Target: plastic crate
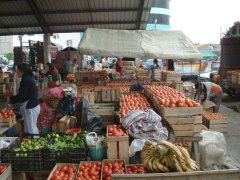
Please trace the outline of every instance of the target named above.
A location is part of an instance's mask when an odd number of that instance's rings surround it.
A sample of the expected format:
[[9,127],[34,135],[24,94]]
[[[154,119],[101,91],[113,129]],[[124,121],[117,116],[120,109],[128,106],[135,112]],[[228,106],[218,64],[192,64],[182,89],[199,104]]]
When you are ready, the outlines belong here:
[[84,148],[78,148],[66,150],[60,151],[56,151],[48,149],[43,149],[43,156],[42,154],[44,167],[43,169],[46,170],[52,169],[55,165],[57,163],[79,163],[82,161],[87,161],[88,149],[87,147]]
[[26,172],[41,171],[43,168],[42,156],[42,152],[41,150],[27,151],[18,151],[6,150],[2,150],[2,162],[4,163],[8,163],[12,164],[12,170],[15,172]]

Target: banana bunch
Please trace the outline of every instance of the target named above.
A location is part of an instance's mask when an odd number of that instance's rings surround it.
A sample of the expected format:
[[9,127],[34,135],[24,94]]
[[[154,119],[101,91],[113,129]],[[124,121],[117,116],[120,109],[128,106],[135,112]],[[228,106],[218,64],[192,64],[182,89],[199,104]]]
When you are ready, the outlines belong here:
[[141,160],[143,164],[144,167],[150,171],[155,172],[169,172],[173,171],[182,172],[195,171],[199,169],[195,161],[192,160],[188,152],[184,147],[176,146],[169,142],[164,140],[161,141],[157,143],[154,143],[150,141],[146,141],[142,150],[141,155]]

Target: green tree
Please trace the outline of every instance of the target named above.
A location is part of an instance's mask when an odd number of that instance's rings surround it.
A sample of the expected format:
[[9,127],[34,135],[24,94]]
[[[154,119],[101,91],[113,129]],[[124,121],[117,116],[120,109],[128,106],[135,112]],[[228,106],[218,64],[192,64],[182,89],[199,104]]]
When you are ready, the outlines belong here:
[[5,54],[5,55],[7,59],[12,60],[14,59],[14,57],[13,53],[9,53]]

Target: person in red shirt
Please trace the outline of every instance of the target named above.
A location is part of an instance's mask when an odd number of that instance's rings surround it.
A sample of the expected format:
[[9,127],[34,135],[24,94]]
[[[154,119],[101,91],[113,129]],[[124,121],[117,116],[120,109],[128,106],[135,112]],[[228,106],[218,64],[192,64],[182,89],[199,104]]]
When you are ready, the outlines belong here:
[[120,75],[123,75],[123,62],[121,57],[119,57],[117,61],[115,66],[116,68],[116,72],[120,73]]
[[52,76],[54,82],[55,81],[59,81],[60,79],[59,73],[57,68],[51,63],[48,62],[47,65],[49,69],[50,70],[46,73]]

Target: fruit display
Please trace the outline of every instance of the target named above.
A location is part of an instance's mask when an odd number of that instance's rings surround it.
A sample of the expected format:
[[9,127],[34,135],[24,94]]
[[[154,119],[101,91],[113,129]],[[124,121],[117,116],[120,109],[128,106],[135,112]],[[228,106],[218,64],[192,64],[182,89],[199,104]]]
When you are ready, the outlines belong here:
[[107,86],[97,86],[94,88],[98,90],[101,89],[120,89],[120,92],[129,92],[130,91],[130,87],[126,85],[120,86],[111,85]]
[[139,94],[140,93],[134,93],[136,94],[125,95],[121,95],[120,102],[121,107],[120,116],[121,118],[127,115],[129,111],[136,110],[146,110],[151,108],[151,106],[147,100],[144,96]]
[[226,121],[226,117],[225,117],[219,113],[206,113],[202,116],[208,120],[221,120]]
[[77,133],[72,134],[74,135],[57,135],[59,134],[48,135],[48,137],[54,136],[53,142],[47,144],[46,147],[51,150],[59,151],[64,150],[69,150],[77,148],[81,148],[85,147],[85,142],[87,133],[83,131],[83,132],[77,134]]
[[108,130],[108,136],[127,136],[126,132],[119,126],[117,125],[108,125],[107,129],[108,128],[107,132]]
[[105,180],[111,180],[111,175],[114,174],[125,174],[126,172],[124,162],[120,160],[116,160],[112,162],[107,162],[103,164],[102,171],[102,179]]
[[164,140],[163,140],[156,143],[154,143],[150,141],[146,141],[143,147],[141,154],[141,160],[143,164],[144,168],[152,172],[182,172],[195,171],[199,169],[195,161],[192,160],[188,152],[185,148],[180,146],[176,146],[169,142]]
[[145,169],[144,169],[143,165],[128,165],[127,168],[127,174],[141,174],[146,173]]
[[62,165],[58,167],[54,170],[54,171],[49,179],[52,180],[63,180],[65,179],[72,180],[74,179],[74,175],[76,170],[76,166],[72,165]]
[[4,109],[3,109],[0,114],[0,119],[5,118],[10,118],[14,116],[15,114],[12,109],[8,108]]
[[4,174],[4,172],[8,167],[8,165],[1,165],[0,163],[0,176],[3,172]]
[[156,99],[162,106],[167,107],[173,108],[176,107],[196,107],[200,106],[200,104],[188,98],[186,98],[184,94],[180,92],[179,92],[172,88],[167,86],[146,86],[145,89],[147,92],[151,94],[151,96],[155,97]]
[[101,164],[102,166],[101,162],[84,162],[80,164],[79,169],[79,170],[75,179],[76,180],[84,180],[88,179],[95,180],[99,180],[101,176]]

